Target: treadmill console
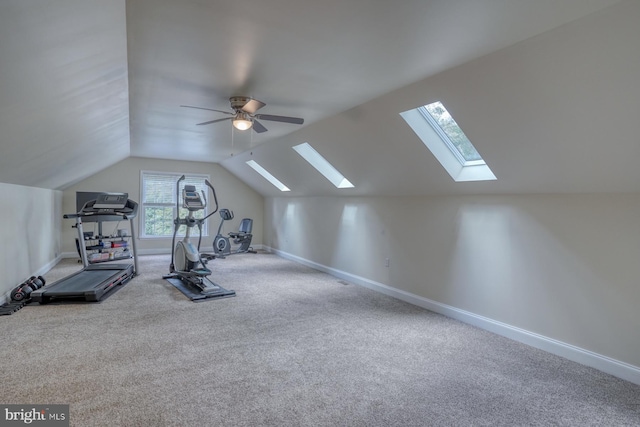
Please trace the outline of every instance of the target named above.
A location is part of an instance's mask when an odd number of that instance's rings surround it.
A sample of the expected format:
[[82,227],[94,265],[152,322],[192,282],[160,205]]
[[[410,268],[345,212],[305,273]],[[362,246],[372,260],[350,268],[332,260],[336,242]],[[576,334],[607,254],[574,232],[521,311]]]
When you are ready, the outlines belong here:
[[201,196],[196,190],[195,186],[186,184],[182,192],[183,200],[183,206],[190,211],[196,211],[204,208],[205,204]]
[[[87,201],[81,211],[77,214],[85,217],[89,216],[102,217],[109,215],[120,215],[135,216],[137,211],[137,203],[134,202],[128,199],[128,193],[101,193],[96,196],[96,200]],[[108,221],[111,219],[104,219],[104,221]]]
[[126,205],[128,198],[128,193],[103,193],[98,196],[93,205],[93,209],[108,209],[112,210],[123,209]]

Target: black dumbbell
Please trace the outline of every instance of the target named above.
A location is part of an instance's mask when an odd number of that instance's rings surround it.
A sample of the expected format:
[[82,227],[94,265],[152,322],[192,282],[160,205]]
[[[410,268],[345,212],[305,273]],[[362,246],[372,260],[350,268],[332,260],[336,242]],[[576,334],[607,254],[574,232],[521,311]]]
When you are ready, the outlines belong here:
[[11,298],[15,301],[22,301],[28,299],[31,293],[34,289],[32,288],[28,282],[26,282],[20,285],[11,292]]
[[30,287],[34,290],[42,288],[45,284],[46,283],[45,279],[41,276],[36,277],[32,276],[28,281]]
[[35,282],[37,278],[35,277],[37,276],[31,276],[30,278],[25,281],[25,283],[28,283],[30,287],[34,290],[39,289],[39,284]]

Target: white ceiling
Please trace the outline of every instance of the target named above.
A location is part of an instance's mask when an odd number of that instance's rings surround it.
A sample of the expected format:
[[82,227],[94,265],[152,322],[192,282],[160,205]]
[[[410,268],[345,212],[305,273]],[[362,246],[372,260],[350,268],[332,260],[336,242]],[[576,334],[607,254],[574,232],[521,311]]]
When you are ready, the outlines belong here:
[[[49,188],[64,188],[128,156],[218,162],[265,196],[280,194],[243,163],[252,157],[293,188],[291,195],[326,194],[422,194],[472,192],[610,191],[611,185],[632,182],[635,173],[615,171],[617,160],[599,145],[607,133],[579,114],[558,117],[577,106],[574,102],[592,102],[615,93],[626,108],[638,108],[636,92],[615,83],[635,83],[638,58],[636,25],[640,13],[635,1],[603,0],[329,0],[318,2],[295,0],[133,0],[116,2],[112,0],[3,0],[0,4],[0,181]],[[438,98],[448,106],[498,177],[497,183],[455,184],[401,120],[397,113]],[[267,103],[260,113],[304,117],[304,126],[262,121],[269,131],[261,134],[233,131],[229,121],[201,127],[197,123],[225,116],[218,113],[179,107],[182,103],[227,111],[230,95],[247,95]],[[337,193],[304,164],[290,146],[308,140],[357,186],[349,193]],[[591,148],[604,159],[600,168],[591,169],[587,186],[581,174],[569,173],[564,160],[577,160],[573,143]],[[624,148],[635,154],[637,139],[633,115],[626,121],[613,117]],[[601,58],[618,62],[608,85],[599,81],[607,73]],[[528,169],[512,161],[518,157],[544,163]],[[595,106],[581,104],[576,112],[592,112]],[[620,25],[606,24],[622,17]],[[603,58],[585,53],[604,52]],[[553,124],[546,130],[539,120]]]
[[198,127],[194,124],[225,116],[214,112],[180,108],[181,104],[228,110],[230,95],[247,95],[267,103],[261,113],[304,117],[307,124],[335,115],[400,87],[520,41],[615,2],[611,0],[502,0],[404,0],[399,2],[363,0],[334,0],[312,1],[288,0],[267,1],[261,0],[219,1],[127,0],[132,155],[138,156],[219,162],[251,144],[255,145],[273,140],[296,129],[296,125],[262,122],[270,131],[262,134],[251,133],[233,135],[235,147],[231,146],[232,128],[229,122]]

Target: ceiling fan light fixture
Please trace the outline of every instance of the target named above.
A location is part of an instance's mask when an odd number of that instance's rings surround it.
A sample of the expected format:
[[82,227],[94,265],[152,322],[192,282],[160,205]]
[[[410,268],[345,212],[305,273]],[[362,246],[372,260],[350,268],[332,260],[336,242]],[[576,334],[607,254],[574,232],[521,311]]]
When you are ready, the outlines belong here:
[[232,121],[233,126],[237,129],[240,130],[247,130],[251,128],[252,126],[252,122],[248,116],[246,114],[242,113],[238,113],[234,119]]

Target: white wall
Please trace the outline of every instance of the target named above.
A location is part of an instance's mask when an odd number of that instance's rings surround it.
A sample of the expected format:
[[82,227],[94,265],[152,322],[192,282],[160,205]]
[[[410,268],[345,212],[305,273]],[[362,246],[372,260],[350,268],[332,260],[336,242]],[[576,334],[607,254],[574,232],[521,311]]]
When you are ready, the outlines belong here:
[[[237,230],[242,218],[247,217],[254,219],[252,244],[259,246],[262,242],[263,206],[263,197],[229,173],[219,165],[210,163],[152,159],[132,157],[124,160],[66,189],[63,196],[63,213],[72,213],[76,211],[76,191],[113,192],[128,192],[130,199],[140,203],[140,178],[142,170],[153,171],[206,174],[210,175],[210,182],[215,188],[220,208],[227,208],[234,211],[235,216],[233,220],[225,222],[223,234]],[[138,239],[138,246],[139,253],[171,253],[171,238],[155,238],[153,239]],[[73,220],[63,220],[62,249],[65,255],[72,256],[76,255],[75,241],[77,231],[70,227],[75,224]],[[214,213],[209,220],[209,237],[203,239],[202,245],[203,251],[212,251],[212,243],[220,221],[220,216]],[[87,224],[84,231],[93,231],[93,224]],[[136,218],[136,234],[140,235],[139,222]],[[127,228],[123,222],[117,228]]]
[[420,299],[482,318],[559,342],[564,348],[573,347],[623,363],[640,368],[640,337],[638,333],[640,292],[640,223],[637,217],[640,210],[640,195],[558,195],[488,196],[268,198],[265,205],[265,244],[287,255],[321,266],[328,271],[370,283],[385,285]]
[[10,291],[32,275],[44,275],[54,264],[60,253],[60,235],[62,192],[58,191],[10,184],[0,182],[0,210],[2,214],[2,220],[0,224],[0,270],[2,274],[0,282],[0,304],[9,300]]

